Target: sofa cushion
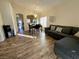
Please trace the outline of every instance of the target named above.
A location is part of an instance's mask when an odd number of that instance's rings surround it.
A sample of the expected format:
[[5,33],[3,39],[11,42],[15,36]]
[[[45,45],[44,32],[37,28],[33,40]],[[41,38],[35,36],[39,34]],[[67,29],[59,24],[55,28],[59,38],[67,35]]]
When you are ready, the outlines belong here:
[[70,35],[62,33],[59,32],[58,34],[63,37],[69,37]]
[[51,36],[58,40],[62,38],[70,36],[70,35],[59,32],[55,31],[48,30],[50,31],[48,31]]
[[60,32],[54,31],[49,30],[49,32],[53,33],[51,34],[56,34],[56,36],[60,36],[64,37],[68,36],[66,37],[70,36],[66,34]]
[[66,27],[62,29],[62,33],[67,34],[71,34],[71,29],[73,28],[69,27]]
[[[75,58],[73,59],[79,59],[79,40],[77,40],[73,38],[69,37],[66,37],[62,39],[55,42],[55,47],[54,45],[56,55],[59,55],[60,56],[64,59],[71,59]],[[64,56],[64,57],[63,58],[63,56]],[[66,56],[66,57],[65,58],[65,56]],[[70,57],[71,58],[69,58],[69,57]]]
[[56,42],[61,45],[65,48],[70,48],[68,49],[74,48],[75,50],[75,47],[79,46],[79,40],[78,40],[74,38],[68,37],[66,37],[62,39]]

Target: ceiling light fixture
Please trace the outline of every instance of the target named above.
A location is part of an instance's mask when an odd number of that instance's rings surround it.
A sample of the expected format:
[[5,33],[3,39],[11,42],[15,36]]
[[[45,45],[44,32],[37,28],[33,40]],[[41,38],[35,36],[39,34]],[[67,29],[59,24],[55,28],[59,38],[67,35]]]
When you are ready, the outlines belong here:
[[35,19],[37,16],[37,14],[34,14]]

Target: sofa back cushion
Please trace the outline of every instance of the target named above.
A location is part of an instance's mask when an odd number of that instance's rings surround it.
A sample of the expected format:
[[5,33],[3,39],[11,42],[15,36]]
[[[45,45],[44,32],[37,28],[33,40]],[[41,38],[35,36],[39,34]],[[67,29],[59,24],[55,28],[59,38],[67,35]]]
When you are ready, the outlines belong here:
[[73,27],[72,31],[72,35],[76,34],[79,30],[79,27]]
[[72,27],[65,27],[62,29],[62,33],[67,34],[71,34]]

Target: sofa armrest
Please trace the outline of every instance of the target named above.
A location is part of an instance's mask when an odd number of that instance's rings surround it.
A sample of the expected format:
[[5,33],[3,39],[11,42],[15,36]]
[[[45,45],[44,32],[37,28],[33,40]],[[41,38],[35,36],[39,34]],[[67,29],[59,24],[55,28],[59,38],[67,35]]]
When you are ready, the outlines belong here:
[[50,28],[48,27],[45,28],[45,33],[47,33],[48,35]]
[[50,27],[46,27],[45,30],[50,30]]

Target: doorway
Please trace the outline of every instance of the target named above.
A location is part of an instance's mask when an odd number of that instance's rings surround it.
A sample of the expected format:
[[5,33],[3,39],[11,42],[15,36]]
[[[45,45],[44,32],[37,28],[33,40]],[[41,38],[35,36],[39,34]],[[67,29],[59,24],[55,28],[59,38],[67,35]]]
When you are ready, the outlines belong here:
[[44,29],[45,26],[46,28],[47,26],[47,17],[45,16],[46,17],[41,17],[40,19],[40,23]]
[[23,18],[23,14],[16,14],[17,23],[18,29],[18,33],[23,33],[24,31],[24,25]]

